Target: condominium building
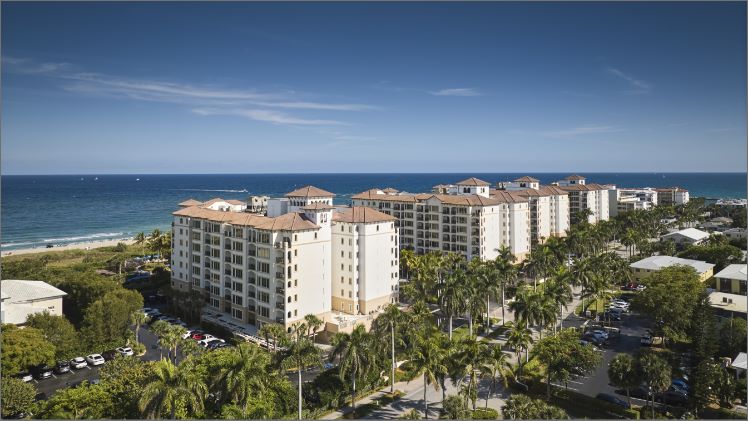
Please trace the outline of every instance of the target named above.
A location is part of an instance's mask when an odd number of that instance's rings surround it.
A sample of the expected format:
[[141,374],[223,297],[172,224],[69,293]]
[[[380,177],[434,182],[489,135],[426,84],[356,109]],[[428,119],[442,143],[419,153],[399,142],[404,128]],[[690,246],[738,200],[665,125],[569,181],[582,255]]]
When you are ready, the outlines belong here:
[[615,186],[606,186],[611,188],[609,191],[610,195],[609,202],[610,212],[610,216],[615,216],[622,213],[634,210],[648,210],[657,205],[658,193],[656,189],[648,188],[620,188],[616,189]]
[[714,275],[715,279],[715,288],[721,292],[745,295],[748,291],[748,265],[744,264],[733,264],[729,265],[721,271]]
[[657,205],[682,205],[688,203],[690,199],[688,190],[678,187],[671,187],[669,188],[660,188],[654,189],[658,192],[657,201]]
[[223,318],[258,328],[267,323],[279,323],[288,328],[308,314],[313,314],[331,324],[337,311],[356,315],[372,313],[396,299],[399,261],[398,234],[394,218],[372,209],[352,208],[337,208],[332,205],[334,194],[312,186],[290,192],[285,198],[268,200],[268,216],[249,212],[245,202],[218,199],[202,202],[192,200],[180,203],[181,209],[173,213],[172,236],[172,286],[178,290],[199,290],[205,294],[207,309],[224,314]]
[[492,190],[489,183],[475,178],[470,178],[454,184],[435,186],[436,193],[408,193],[390,189],[372,189],[352,196],[353,205],[371,207],[396,218],[400,237],[400,247],[410,249],[420,254],[432,251],[454,252],[462,254],[469,259],[476,257],[485,260],[494,259],[502,246],[507,246],[520,261],[530,252],[530,218],[529,199],[514,192]]
[[681,258],[663,255],[658,255],[645,258],[633,263],[629,265],[632,271],[633,277],[639,281],[654,272],[659,271],[667,267],[679,265],[692,267],[696,272],[701,282],[705,281],[713,276],[715,265],[702,261]]
[[531,244],[541,243],[551,236],[565,236],[570,225],[569,204],[568,193],[557,186],[541,186],[538,179],[528,176],[524,176],[513,181],[497,183],[497,189],[515,192],[521,196],[527,198],[530,206]]
[[585,177],[577,175],[571,175],[555,183],[560,189],[568,193],[569,209],[572,221],[578,213],[588,209],[591,211],[588,218],[588,222],[593,223],[609,219],[609,191],[611,187],[593,183],[587,184]]

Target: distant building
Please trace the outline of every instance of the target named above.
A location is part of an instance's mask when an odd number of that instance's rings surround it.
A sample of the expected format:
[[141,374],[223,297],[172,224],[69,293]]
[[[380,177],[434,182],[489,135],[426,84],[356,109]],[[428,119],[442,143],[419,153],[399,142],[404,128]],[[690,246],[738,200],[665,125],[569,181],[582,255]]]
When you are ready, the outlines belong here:
[[693,228],[687,228],[682,230],[681,230],[664,235],[661,238],[662,241],[672,240],[677,245],[681,245],[685,246],[690,245],[697,245],[709,238],[710,234],[704,231]]
[[50,315],[61,316],[63,308],[63,298],[67,293],[42,281],[20,280],[3,280],[0,284],[0,322],[19,325],[26,323],[26,319],[30,315],[47,311]]
[[748,237],[746,233],[746,229],[741,227],[742,228],[733,228],[723,231],[723,235],[725,235],[728,239],[733,240],[746,240]]
[[657,205],[682,205],[688,203],[690,199],[689,192],[688,190],[678,187],[671,187],[669,188],[659,188],[655,189],[657,193]]
[[744,264],[732,264],[729,265],[721,271],[714,275],[716,281],[715,286],[718,291],[722,292],[747,295],[748,291],[746,285],[748,281],[748,265]]
[[571,175],[555,183],[558,187],[568,193],[571,220],[574,220],[576,214],[582,211],[589,209],[591,212],[588,218],[588,222],[593,223],[609,219],[610,209],[609,207],[610,187],[592,183],[587,185],[585,177],[578,175]]
[[269,198],[268,196],[250,196],[247,202],[248,206],[247,211],[254,213],[264,213],[267,209],[267,205]]
[[714,264],[696,260],[686,259],[670,256],[652,256],[630,264],[634,278],[640,280],[652,273],[659,271],[667,267],[678,265],[689,266],[694,268],[699,277],[702,282],[713,276]]
[[742,206],[744,207],[748,205],[748,199],[719,199],[715,204],[719,206],[735,207]]
[[611,195],[610,206],[610,215],[615,216],[622,213],[634,210],[648,210],[657,205],[658,192],[654,189],[650,188],[615,188],[610,191]]
[[715,312],[718,317],[729,319],[733,317],[739,317],[746,318],[748,303],[748,297],[745,295],[741,295],[714,291],[709,294],[710,306],[715,309]]

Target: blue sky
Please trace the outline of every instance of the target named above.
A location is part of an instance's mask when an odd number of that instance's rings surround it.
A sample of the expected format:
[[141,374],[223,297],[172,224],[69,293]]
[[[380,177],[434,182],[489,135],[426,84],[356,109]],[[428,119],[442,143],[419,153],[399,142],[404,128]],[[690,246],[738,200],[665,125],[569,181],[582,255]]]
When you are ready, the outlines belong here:
[[7,174],[339,172],[746,171],[746,3],[720,3],[361,3],[10,3],[2,3],[2,173]]

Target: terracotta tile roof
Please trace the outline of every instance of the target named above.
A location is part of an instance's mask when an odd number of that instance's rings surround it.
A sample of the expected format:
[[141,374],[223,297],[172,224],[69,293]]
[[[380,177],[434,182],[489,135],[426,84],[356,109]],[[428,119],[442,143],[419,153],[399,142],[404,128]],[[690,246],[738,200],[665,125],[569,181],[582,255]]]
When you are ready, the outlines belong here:
[[316,202],[318,203],[313,203],[307,206],[305,206],[301,209],[308,210],[328,210],[335,209],[335,206],[326,204],[327,203]]
[[413,203],[417,201],[415,195],[407,194],[396,194],[392,195],[384,194],[381,190],[374,188],[358,194],[351,196],[352,199],[367,200],[391,201],[396,202],[406,202]]
[[487,182],[473,177],[469,178],[461,181],[455,184],[459,185],[478,186],[488,186],[491,184]]
[[218,202],[226,201],[224,199],[220,198],[214,198],[202,203],[200,206],[205,207],[207,207]]
[[398,193],[399,191],[397,189],[391,188],[386,188],[382,191],[385,193]]
[[246,203],[242,201],[238,200],[230,199],[232,200],[226,200],[227,203],[234,205],[246,205]]
[[203,203],[194,199],[189,199],[179,203],[179,206],[193,206],[202,204]]
[[535,178],[528,176],[524,176],[522,177],[514,180],[512,181],[519,182],[539,182],[539,180]]
[[591,191],[608,190],[608,188],[599,184],[593,183],[588,184],[584,184],[565,186],[559,186],[557,187],[566,191]]
[[570,181],[575,180],[586,180],[586,178],[582,176],[574,174],[575,175],[571,175],[563,179],[566,180]]
[[333,216],[333,221],[352,223],[372,223],[398,220],[393,216],[389,215],[369,207],[361,206],[353,206],[335,213]]
[[300,188],[286,194],[285,193],[285,197],[334,197],[335,194],[313,186],[306,186],[301,188]]
[[496,190],[491,197],[499,201],[499,203],[523,203],[529,202],[529,199],[515,192]]
[[549,194],[556,195],[568,195],[568,192],[565,191],[557,186],[549,185],[547,186],[541,186],[541,190],[545,190],[549,192]]
[[317,229],[320,228],[310,221],[301,214],[297,213],[290,213],[277,217],[273,218],[245,212],[237,212],[221,211],[203,208],[198,206],[184,208],[172,213],[174,215],[208,220],[214,222],[231,224],[232,225],[253,227],[258,229],[262,229],[278,231],[291,231]]

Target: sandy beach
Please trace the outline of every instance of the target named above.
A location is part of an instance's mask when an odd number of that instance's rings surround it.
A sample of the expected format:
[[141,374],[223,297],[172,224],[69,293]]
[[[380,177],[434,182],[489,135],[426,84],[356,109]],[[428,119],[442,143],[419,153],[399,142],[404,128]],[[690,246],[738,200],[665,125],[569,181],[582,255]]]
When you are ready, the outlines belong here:
[[41,247],[22,249],[3,251],[1,256],[10,256],[58,251],[65,250],[81,249],[82,250],[92,249],[102,247],[108,247],[115,246],[120,242],[129,245],[133,244],[135,240],[129,239],[110,239],[106,240],[103,240],[84,242],[73,243],[57,246],[51,248]]

